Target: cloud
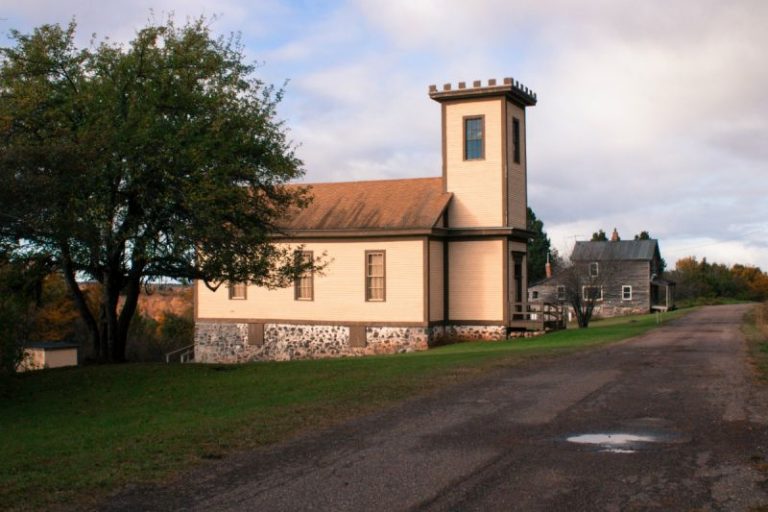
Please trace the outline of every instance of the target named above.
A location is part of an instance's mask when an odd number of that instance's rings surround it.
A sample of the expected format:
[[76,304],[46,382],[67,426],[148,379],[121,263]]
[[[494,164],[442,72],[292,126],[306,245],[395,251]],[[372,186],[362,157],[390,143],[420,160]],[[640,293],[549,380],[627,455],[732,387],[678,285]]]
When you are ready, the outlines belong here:
[[6,1],[5,26],[33,26],[46,21],[66,21],[75,13],[86,35],[93,31],[125,40],[146,21],[151,5],[157,13],[175,11],[178,19],[203,13],[223,15],[213,26],[218,33],[241,29],[249,57],[267,63],[257,71],[262,78],[277,84],[290,79],[280,113],[285,118],[307,167],[309,181],[434,176],[440,173],[439,107],[425,94],[428,84],[513,76],[538,92],[539,104],[528,112],[529,202],[563,251],[568,241],[616,226],[627,238],[644,229],[662,239],[662,251],[681,251],[691,246],[697,255],[727,261],[739,258],[768,269],[765,228],[768,217],[768,144],[768,67],[763,64],[768,41],[768,1],[681,0],[677,1],[584,0],[579,2],[556,0],[420,0],[351,0],[327,3],[225,0],[214,4],[206,0],[90,4],[82,0],[68,2]]

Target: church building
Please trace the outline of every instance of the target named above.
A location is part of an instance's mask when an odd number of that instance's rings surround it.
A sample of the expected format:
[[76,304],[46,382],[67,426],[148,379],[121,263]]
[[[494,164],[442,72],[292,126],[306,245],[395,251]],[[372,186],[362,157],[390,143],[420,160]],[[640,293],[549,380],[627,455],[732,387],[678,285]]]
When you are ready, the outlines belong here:
[[442,176],[424,178],[311,184],[312,204],[285,222],[286,242],[300,248],[307,259],[322,256],[327,263],[322,273],[304,275],[292,287],[272,290],[248,284],[234,284],[211,291],[201,282],[195,283],[195,360],[199,362],[236,362],[362,355],[420,350],[451,339],[501,339],[526,329],[527,294],[526,245],[531,234],[526,229],[526,107],[536,105],[536,95],[514,79],[491,80],[429,88],[429,97],[440,104],[442,133]]

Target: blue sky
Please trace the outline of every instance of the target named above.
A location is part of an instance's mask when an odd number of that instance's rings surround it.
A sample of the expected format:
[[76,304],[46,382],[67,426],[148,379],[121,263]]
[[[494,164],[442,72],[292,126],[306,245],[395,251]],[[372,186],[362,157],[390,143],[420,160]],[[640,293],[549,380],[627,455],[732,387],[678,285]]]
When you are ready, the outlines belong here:
[[768,268],[768,61],[768,3],[763,0],[649,0],[642,2],[623,0],[524,0],[422,1],[415,0],[314,2],[173,0],[120,2],[109,0],[5,0],[0,10],[0,31],[15,28],[26,31],[39,24],[77,19],[82,44],[87,44],[92,33],[125,42],[154,14],[159,18],[173,11],[177,20],[202,14],[217,17],[211,26],[216,33],[240,32],[249,58],[259,63],[258,76],[278,86],[288,80],[280,111],[306,165],[306,182],[432,176],[440,174],[439,106],[427,98],[427,85],[513,76],[538,93],[539,104],[528,113],[529,202],[562,254],[601,227],[609,232],[615,227],[625,239],[644,229],[660,239],[662,253],[670,264],[687,254],[727,263],[742,262]]

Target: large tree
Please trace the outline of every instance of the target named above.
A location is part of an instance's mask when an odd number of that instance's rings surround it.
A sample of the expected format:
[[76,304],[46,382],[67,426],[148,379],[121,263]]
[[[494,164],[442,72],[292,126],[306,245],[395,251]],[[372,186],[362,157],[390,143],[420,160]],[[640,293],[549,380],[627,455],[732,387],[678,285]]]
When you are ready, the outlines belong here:
[[[27,34],[11,31],[12,45],[0,50],[0,242],[9,248],[12,258],[43,257],[64,275],[100,360],[122,361],[125,357],[126,334],[143,284],[163,279],[200,279],[213,289],[226,282],[250,282],[267,286],[285,286],[304,268],[289,248],[272,243],[281,218],[289,209],[307,204],[306,190],[284,185],[304,173],[275,110],[283,92],[254,78],[254,66],[245,63],[242,48],[236,38],[214,38],[202,18],[177,27],[171,19],[142,28],[125,47],[108,41],[82,49],[75,46],[75,26],[44,25]],[[98,311],[90,309],[80,284],[84,279],[99,282],[100,297]]]

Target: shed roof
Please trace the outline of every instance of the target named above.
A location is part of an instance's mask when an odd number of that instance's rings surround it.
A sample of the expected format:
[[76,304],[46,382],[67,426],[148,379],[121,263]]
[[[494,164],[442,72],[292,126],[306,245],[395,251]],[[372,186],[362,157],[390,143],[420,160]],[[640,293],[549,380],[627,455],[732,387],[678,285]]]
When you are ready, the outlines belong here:
[[632,260],[644,260],[651,261],[658,252],[658,242],[654,239],[647,240],[615,241],[588,241],[576,242],[571,259],[575,261],[609,261]]
[[287,230],[370,230],[432,228],[436,224],[451,198],[452,194],[444,191],[442,178],[425,178],[308,184],[310,194],[313,198],[312,203],[306,208],[297,212],[282,227]]
[[79,346],[78,344],[69,342],[62,342],[48,341],[46,342],[29,342],[24,345],[24,348],[33,349],[55,350],[70,349],[75,348],[76,350]]

